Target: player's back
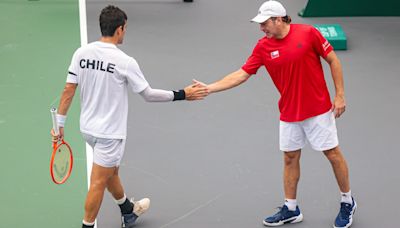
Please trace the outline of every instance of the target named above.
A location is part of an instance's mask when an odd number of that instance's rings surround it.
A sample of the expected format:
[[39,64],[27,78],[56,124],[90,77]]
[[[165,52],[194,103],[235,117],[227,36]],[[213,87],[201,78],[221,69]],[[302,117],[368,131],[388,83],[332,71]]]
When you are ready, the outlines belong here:
[[126,132],[126,123],[128,108],[126,69],[129,62],[134,60],[116,47],[114,44],[97,41],[80,48],[75,53],[69,70],[71,75],[75,73],[76,81],[80,87],[81,113],[80,124],[82,132],[88,134],[98,137],[107,138],[125,138]]

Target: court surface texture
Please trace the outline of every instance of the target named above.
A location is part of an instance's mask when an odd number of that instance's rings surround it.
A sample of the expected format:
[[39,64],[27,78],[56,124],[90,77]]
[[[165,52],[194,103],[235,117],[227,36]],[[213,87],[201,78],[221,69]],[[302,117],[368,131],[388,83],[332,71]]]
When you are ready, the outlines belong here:
[[[272,215],[283,202],[282,171],[282,153],[278,148],[279,113],[277,103],[279,95],[264,68],[238,88],[212,95],[199,102],[147,103],[139,96],[131,93],[129,99],[128,139],[120,173],[127,195],[137,198],[148,197],[152,200],[151,209],[137,221],[137,228],[238,228],[263,227],[262,220],[268,215]],[[3,28],[0,47],[2,75],[0,79],[0,118],[1,162],[0,227],[80,228],[83,211],[83,204],[87,189],[86,148],[79,132],[79,102],[76,96],[67,119],[66,136],[74,147],[75,163],[71,178],[62,187],[51,183],[48,167],[51,150],[49,131],[51,127],[50,106],[58,104],[72,54],[80,45],[78,0],[43,0],[37,1],[15,0],[0,0],[0,22]],[[357,17],[301,18],[296,13],[305,6],[306,0],[291,1],[281,0],[295,23],[320,24],[339,23],[348,36],[348,51],[336,51],[343,65],[347,106],[345,114],[337,121],[340,145],[350,168],[351,187],[358,204],[353,228],[398,227],[396,217],[400,214],[398,194],[400,190],[400,176],[398,170],[399,153],[396,143],[399,137],[400,87],[399,67],[400,59],[400,17]],[[99,39],[98,14],[107,4],[116,4],[128,14],[128,29],[121,49],[136,59],[152,88],[179,89],[191,83],[193,78],[210,83],[241,67],[262,35],[258,25],[249,22],[263,1],[221,0],[196,0],[192,3],[184,3],[179,0],[137,0],[103,1],[87,0],[86,5],[88,42]],[[300,182],[298,188],[298,202],[304,216],[304,222],[286,227],[309,228],[331,227],[339,209],[340,194],[330,165],[324,155],[307,146],[302,153]],[[120,228],[119,210],[107,192],[97,222],[100,228]],[[332,96],[334,89],[328,65],[324,63],[326,78]]]

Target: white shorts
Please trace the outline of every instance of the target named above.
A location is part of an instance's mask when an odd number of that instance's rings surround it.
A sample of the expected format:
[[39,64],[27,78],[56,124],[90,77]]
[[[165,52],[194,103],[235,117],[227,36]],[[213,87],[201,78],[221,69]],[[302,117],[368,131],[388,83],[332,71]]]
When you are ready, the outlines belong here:
[[99,138],[89,135],[82,133],[83,137],[88,144],[92,147],[93,151],[93,162],[98,165],[108,168],[113,167],[117,167],[120,165],[124,152],[126,139],[113,139]]
[[323,151],[328,150],[334,148],[339,144],[338,140],[336,124],[334,115],[332,111],[329,111],[325,113],[314,117],[312,117],[300,122],[288,122],[280,121],[280,150],[287,152],[294,151],[301,149],[306,145],[306,140],[308,141],[313,149],[319,151]]

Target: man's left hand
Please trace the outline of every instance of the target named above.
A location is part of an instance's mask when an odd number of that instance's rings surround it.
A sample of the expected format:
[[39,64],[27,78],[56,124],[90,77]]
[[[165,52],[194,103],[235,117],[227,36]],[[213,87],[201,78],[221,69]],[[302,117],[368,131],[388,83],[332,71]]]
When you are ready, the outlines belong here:
[[334,113],[335,117],[335,118],[339,118],[345,111],[345,109],[346,105],[344,96],[340,96],[336,95],[334,99],[332,109]]

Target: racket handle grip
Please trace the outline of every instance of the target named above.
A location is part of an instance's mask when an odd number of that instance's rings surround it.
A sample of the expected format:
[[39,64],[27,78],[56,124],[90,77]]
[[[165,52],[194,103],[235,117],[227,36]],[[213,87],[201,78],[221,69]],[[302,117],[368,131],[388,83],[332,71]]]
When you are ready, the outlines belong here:
[[59,135],[59,127],[57,123],[57,109],[53,107],[53,109],[52,107],[50,111],[51,113],[52,120],[53,126],[53,130],[56,135]]

